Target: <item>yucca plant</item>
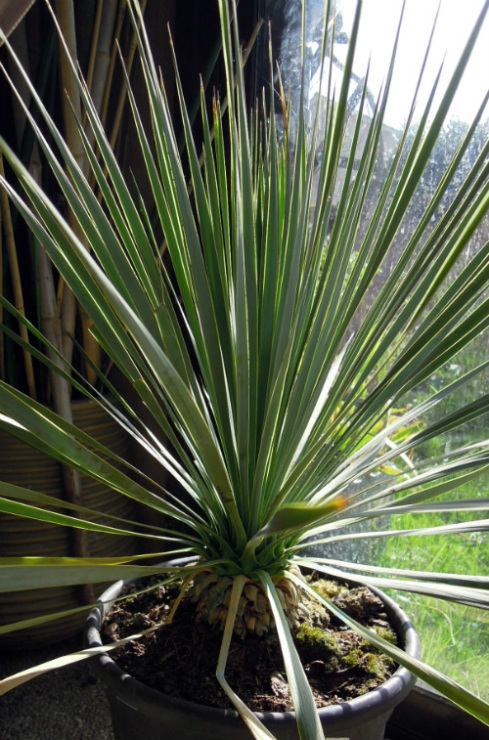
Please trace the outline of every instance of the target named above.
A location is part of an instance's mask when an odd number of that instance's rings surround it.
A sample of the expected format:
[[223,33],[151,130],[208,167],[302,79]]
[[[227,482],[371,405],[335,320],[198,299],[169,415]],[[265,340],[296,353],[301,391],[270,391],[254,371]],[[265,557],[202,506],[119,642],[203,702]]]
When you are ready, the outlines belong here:
[[[94,144],[78,120],[97,193],[91,187],[34,90],[30,89],[50,134],[46,137],[31,118],[38,140],[90,249],[85,248],[68,222],[7,147],[1,146],[23,190],[2,178],[2,185],[91,319],[93,335],[129,383],[132,392],[124,394],[104,381],[121,404],[122,412],[75,376],[73,384],[105,407],[162,468],[161,480],[152,480],[126,462],[126,473],[110,464],[110,452],[52,412],[2,382],[0,386],[0,426],[71,467],[88,474],[166,518],[168,527],[120,521],[94,524],[91,511],[73,505],[69,515],[36,491],[1,485],[0,510],[72,527],[142,538],[160,544],[159,557],[177,554],[198,556],[189,566],[148,565],[147,553],[125,559],[15,558],[0,562],[1,590],[14,591],[42,585],[91,583],[155,574],[166,583],[179,579],[200,594],[195,606],[215,621],[214,605],[204,597],[209,583],[229,592],[219,605],[223,629],[218,679],[257,737],[270,737],[228,686],[223,670],[234,627],[245,637],[254,620],[235,618],[244,588],[260,589],[269,605],[266,621],[278,630],[301,738],[323,738],[315,704],[288,628],[303,594],[316,598],[375,645],[489,725],[489,705],[449,679],[364,628],[318,594],[299,575],[304,566],[332,577],[430,595],[487,610],[489,579],[449,573],[416,572],[316,555],[310,544],[328,543],[330,550],[349,537],[352,525],[381,520],[375,536],[463,535],[488,529],[489,519],[465,521],[464,513],[488,511],[489,499],[466,499],[462,486],[488,468],[488,439],[457,445],[434,460],[415,455],[422,445],[483,416],[489,406],[487,393],[433,418],[430,412],[488,370],[489,360],[415,403],[411,393],[488,327],[489,241],[449,280],[489,206],[488,142],[447,209],[440,215],[440,205],[475,130],[475,121],[367,312],[361,308],[376,276],[394,248],[489,6],[485,6],[438,107],[431,112],[432,95],[414,137],[408,139],[409,120],[371,207],[369,203],[392,70],[386,70],[386,83],[360,148],[360,130],[367,89],[365,85],[342,179],[338,178],[347,127],[347,105],[361,15],[358,1],[340,90],[330,90],[322,127],[318,115],[306,131],[301,97],[295,141],[279,134],[273,100],[263,99],[262,115],[248,116],[234,0],[219,0],[227,100],[214,100],[211,121],[202,91],[203,149],[194,140],[175,66],[189,177],[183,165],[162,80],[154,64],[137,0],[130,1],[151,116],[151,130],[145,130],[127,78],[130,103],[154,199],[154,214],[125,181],[82,79],[78,84]],[[384,521],[401,513],[460,512],[460,522],[433,529],[387,530]],[[334,3],[325,3],[322,57],[325,86],[334,42]],[[46,669],[49,665],[0,681],[1,692]],[[165,485],[165,473],[178,483],[180,494]],[[65,377],[62,363],[43,359]],[[88,657],[84,652],[66,658],[66,663]]]

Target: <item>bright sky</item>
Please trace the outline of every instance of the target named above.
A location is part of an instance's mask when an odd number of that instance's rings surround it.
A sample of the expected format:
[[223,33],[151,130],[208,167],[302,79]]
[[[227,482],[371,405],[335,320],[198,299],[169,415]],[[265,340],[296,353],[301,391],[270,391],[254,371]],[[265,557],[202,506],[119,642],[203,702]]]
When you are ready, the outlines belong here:
[[[440,12],[425,79],[427,83],[426,88],[430,89],[441,62],[446,54],[443,82],[448,80],[482,7],[484,0],[407,0],[398,54],[397,69],[391,93],[391,102],[386,118],[387,124],[395,125],[405,120],[413,94],[437,9],[440,3]],[[383,82],[402,7],[402,0],[364,0],[361,27],[361,34],[355,71],[361,75],[372,53],[370,87],[375,94]],[[488,13],[451,112],[452,116],[470,122],[489,86],[489,17]],[[355,0],[341,0],[346,31],[350,28],[356,3]],[[420,107],[427,98],[421,96]],[[489,115],[487,107],[484,119]]]

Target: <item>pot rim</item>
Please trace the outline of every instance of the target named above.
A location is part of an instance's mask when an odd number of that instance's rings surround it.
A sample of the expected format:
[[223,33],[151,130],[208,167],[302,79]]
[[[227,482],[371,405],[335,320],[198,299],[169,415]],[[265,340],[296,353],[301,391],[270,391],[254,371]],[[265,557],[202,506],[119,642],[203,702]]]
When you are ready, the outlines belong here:
[[[107,689],[114,692],[120,699],[131,706],[140,702],[167,706],[189,712],[197,712],[211,720],[234,721],[240,716],[236,710],[213,707],[169,695],[150,687],[121,669],[108,653],[103,653],[89,660],[92,667]],[[364,694],[341,703],[331,704],[318,710],[322,720],[343,722],[350,721],[353,716],[366,720],[375,715],[390,711],[408,694],[414,685],[416,678],[410,671],[401,665],[385,682]],[[112,604],[124,586],[138,579],[118,580],[102,593],[88,616],[84,633],[84,647],[98,647],[102,645],[100,630],[104,619]],[[419,637],[413,625],[401,607],[385,593],[373,586],[368,586],[388,607],[389,616],[394,618],[395,628],[404,639],[404,651],[412,657],[419,657],[420,651]],[[295,723],[295,714],[292,710],[282,712],[255,712],[256,716],[266,724],[293,720]],[[170,559],[167,564],[178,565],[190,562],[195,558]]]

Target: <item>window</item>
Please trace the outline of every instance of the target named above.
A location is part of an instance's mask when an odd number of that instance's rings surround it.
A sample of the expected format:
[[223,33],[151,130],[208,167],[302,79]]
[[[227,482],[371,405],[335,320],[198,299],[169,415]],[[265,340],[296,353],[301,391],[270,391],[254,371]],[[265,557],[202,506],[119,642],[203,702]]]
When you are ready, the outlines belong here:
[[[485,698],[489,697],[489,617],[478,610],[420,596],[396,593],[396,597],[412,617],[421,635],[424,659]],[[489,87],[489,21],[486,17],[482,31],[419,186],[417,194],[402,229],[396,236],[396,249],[402,250],[453,157],[462,143]],[[383,129],[376,176],[378,188],[383,184],[387,166],[397,149],[406,123],[438,7],[438,0],[407,0]],[[366,539],[367,558],[378,564],[394,567],[487,575],[489,568],[489,539],[487,534],[468,534],[460,549],[458,538],[451,538],[449,543],[442,537],[410,538],[408,545],[395,539]],[[401,0],[377,0],[365,3],[357,52],[353,67],[357,84],[350,88],[351,132],[354,127],[369,62],[367,98],[363,113],[366,130],[385,83],[402,5]],[[441,6],[406,144],[416,135],[429,94],[442,63],[443,68],[430,115],[434,116],[443,92],[482,7],[482,0],[461,5],[457,0],[443,0]],[[272,32],[286,92],[290,94],[292,115],[297,111],[300,69],[301,3],[297,0],[279,0],[273,7]],[[311,0],[307,5],[306,48],[307,74],[306,115],[311,123],[318,102],[325,107],[328,95],[327,86],[318,88],[323,6],[322,0]],[[487,360],[488,332],[437,372],[418,390],[418,394],[429,394],[465,371]],[[489,137],[489,111],[486,107],[465,154],[439,208],[439,213],[448,207]],[[356,3],[352,0],[338,0],[332,88],[340,85]],[[472,500],[487,495],[489,477],[487,473],[465,485],[464,495]],[[416,456],[443,456],[458,441],[446,434],[443,443],[416,450]],[[474,237],[467,250],[466,259],[472,256],[489,237],[489,220],[486,215],[485,225]],[[489,376],[487,368],[466,391],[475,397],[489,390]],[[423,522],[405,515],[385,523],[393,529],[423,527]],[[479,430],[468,424],[463,429],[465,443],[470,443]],[[386,261],[379,270],[378,285],[382,283],[392,266]],[[460,517],[439,514],[438,523],[460,521]],[[356,560],[358,553],[346,547],[339,556]],[[344,142],[345,162],[351,140],[347,134]],[[467,519],[485,517],[481,512],[467,515]],[[366,298],[366,312],[375,295]]]

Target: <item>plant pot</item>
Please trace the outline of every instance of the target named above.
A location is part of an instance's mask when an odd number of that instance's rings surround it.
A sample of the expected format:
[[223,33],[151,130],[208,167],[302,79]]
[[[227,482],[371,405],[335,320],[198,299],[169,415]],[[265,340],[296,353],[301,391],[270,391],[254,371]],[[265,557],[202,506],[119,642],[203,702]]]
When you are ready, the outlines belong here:
[[[111,710],[115,740],[231,740],[249,740],[251,736],[243,721],[235,711],[207,707],[166,695],[145,685],[121,670],[109,655],[100,655],[92,661],[93,670],[105,686]],[[409,693],[416,678],[407,670],[400,666],[388,680],[367,694],[345,702],[320,709],[321,720],[327,737],[339,737],[354,740],[382,740],[386,723],[395,706]],[[400,643],[411,657],[419,657],[419,639],[414,627],[397,604],[379,590],[372,589],[384,602],[388,616],[398,635]],[[100,604],[90,612],[85,631],[85,647],[93,647],[102,645],[100,630],[112,601],[120,595],[124,582],[120,580],[103,593],[99,600]],[[257,715],[278,740],[298,740],[295,714],[291,712],[265,712]],[[171,561],[175,565],[183,561]],[[234,687],[239,695],[239,687]]]
[[[64,489],[61,467],[58,462],[6,433],[0,433],[0,467],[4,481],[46,493],[58,499],[64,500]],[[29,556],[73,556],[69,529],[45,522],[0,513],[0,557]],[[58,587],[2,594],[0,601],[0,625],[7,624],[29,618],[79,607],[81,603],[79,591],[73,587]],[[120,425],[99,406],[91,401],[83,400],[73,402],[74,424],[95,438],[122,458],[127,457],[129,438],[121,429]],[[85,617],[81,614],[75,614],[58,620],[3,636],[0,640],[1,647],[12,649],[27,649],[55,643],[73,636],[83,629]],[[84,505],[97,511],[101,522],[112,516],[131,518],[135,512],[132,500],[83,475],[81,479]],[[128,538],[90,533],[87,540],[90,554],[95,557],[110,557],[135,552],[136,544]]]

